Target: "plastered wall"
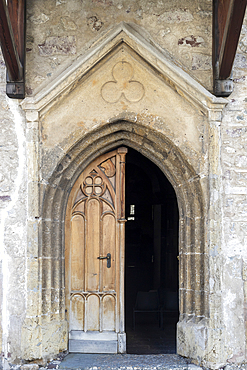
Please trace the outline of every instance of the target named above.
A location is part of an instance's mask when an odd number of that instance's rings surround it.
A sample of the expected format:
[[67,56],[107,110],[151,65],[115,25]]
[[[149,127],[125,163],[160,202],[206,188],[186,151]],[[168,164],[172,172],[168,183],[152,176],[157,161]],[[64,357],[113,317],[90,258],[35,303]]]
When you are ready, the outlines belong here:
[[0,281],[1,327],[0,334],[1,351],[4,363],[9,360],[13,361],[17,358],[21,358],[22,354],[21,343],[21,336],[23,321],[25,317],[26,303],[26,259],[27,241],[26,218],[27,188],[26,190],[26,166],[25,143],[25,115],[19,106],[18,101],[12,101],[7,98],[5,94],[5,69],[2,56],[0,56],[0,169],[0,273],[1,277]]

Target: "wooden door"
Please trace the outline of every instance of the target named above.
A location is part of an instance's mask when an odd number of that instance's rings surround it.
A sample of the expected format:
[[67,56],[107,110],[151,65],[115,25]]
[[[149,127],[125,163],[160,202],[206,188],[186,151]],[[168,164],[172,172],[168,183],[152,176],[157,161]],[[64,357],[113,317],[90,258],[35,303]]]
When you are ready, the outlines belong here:
[[69,322],[69,352],[96,353],[126,353],[126,344],[124,328],[124,238],[125,216],[124,212],[125,204],[125,156],[128,150],[122,147],[114,151],[102,155],[92,162],[82,173],[74,184],[69,197],[66,214],[65,233],[65,258],[66,280],[66,302],[67,318]]

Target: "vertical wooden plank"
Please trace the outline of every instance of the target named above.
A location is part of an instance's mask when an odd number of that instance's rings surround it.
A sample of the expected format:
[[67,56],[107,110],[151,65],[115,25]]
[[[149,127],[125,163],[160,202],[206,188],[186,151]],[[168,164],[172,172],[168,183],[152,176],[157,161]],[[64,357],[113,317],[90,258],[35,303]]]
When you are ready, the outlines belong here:
[[124,147],[122,147],[118,149],[118,153],[120,157],[120,165],[119,172],[120,170],[119,177],[119,196],[120,202],[119,206],[120,216],[119,218],[125,220],[125,157],[128,151],[128,149]]
[[246,0],[231,0],[229,3],[226,22],[225,23],[225,27],[222,41],[219,54],[219,79],[226,79],[230,76],[235,56],[240,35],[246,8]]
[[116,212],[117,221],[116,230],[116,290],[117,294],[116,301],[116,332],[120,332],[120,303],[122,295],[120,289],[120,236],[120,226],[119,222],[120,214],[120,204],[119,193],[120,183],[119,179],[120,165],[120,157],[117,153],[116,160]]
[[107,268],[107,260],[102,260],[103,267],[102,272],[102,279],[103,283],[102,290],[107,291],[116,290],[115,277],[115,259],[116,237],[116,222],[115,218],[113,214],[108,213],[103,216],[102,223],[102,232],[103,256],[106,256],[109,252],[111,255],[111,268]]
[[15,42],[11,22],[9,17],[9,13],[7,8],[5,0],[0,0],[0,40],[2,51],[7,69],[9,74],[9,78],[14,81],[20,81],[23,76],[23,67],[20,60]]
[[87,224],[86,247],[87,269],[87,285],[86,290],[91,291],[99,291],[99,259],[97,259],[100,254],[100,203],[97,199],[93,198],[87,202]]
[[78,294],[74,294],[71,299],[70,318],[69,326],[70,326],[69,330],[84,330],[84,318],[85,302],[84,297]]
[[20,60],[23,66],[24,66],[25,51],[25,15],[26,1],[24,0],[8,0],[7,6],[8,6],[9,15],[13,31],[13,35],[14,37],[17,50]]
[[84,264],[85,242],[85,221],[82,215],[77,214],[72,217],[71,224],[71,290],[84,291]]
[[125,221],[126,223],[125,216],[125,158],[128,148],[122,147],[117,150],[119,157],[119,166],[118,164],[119,170],[118,179],[119,187],[118,185],[119,193],[118,195],[119,199],[119,208],[118,212],[119,216],[118,223],[119,221],[119,236],[118,234],[119,242],[119,248],[118,246],[119,254],[119,268],[120,266],[119,275],[119,318],[119,329],[120,333],[124,333],[125,329],[125,322],[124,318],[125,314],[124,291],[124,282],[125,260]]
[[103,308],[103,330],[108,331],[114,331],[115,329],[115,298],[111,295],[105,295],[103,298],[102,302]]
[[231,88],[229,91],[227,82],[226,85],[217,83],[217,80],[221,81],[229,79],[231,72],[237,48],[247,3],[247,0],[213,0],[213,46],[212,61],[214,72],[214,78],[216,83],[214,87],[215,93],[219,96],[228,96],[231,92]]
[[87,330],[90,331],[99,331],[100,327],[99,327],[100,307],[100,300],[98,296],[94,294],[92,294],[88,296],[87,301]]
[[213,42],[216,42],[216,46],[214,60],[218,60],[219,56],[219,52],[221,47],[224,33],[225,26],[226,24],[228,11],[230,3],[231,0],[214,0],[213,3],[213,33],[214,37],[213,38]]

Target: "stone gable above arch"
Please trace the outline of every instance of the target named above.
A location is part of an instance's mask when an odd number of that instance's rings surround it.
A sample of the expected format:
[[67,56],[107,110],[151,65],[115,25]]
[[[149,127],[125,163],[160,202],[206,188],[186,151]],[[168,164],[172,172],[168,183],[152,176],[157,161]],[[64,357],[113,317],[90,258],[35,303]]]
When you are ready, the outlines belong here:
[[85,53],[71,65],[58,77],[48,85],[37,91],[35,95],[24,100],[22,106],[27,114],[27,120],[35,121],[40,119],[40,138],[42,145],[42,160],[47,162],[47,169],[42,164],[42,169],[45,179],[54,169],[55,163],[47,158],[61,158],[80,138],[94,130],[110,123],[122,120],[141,123],[145,126],[151,127],[164,134],[188,156],[198,172],[202,172],[202,167],[207,165],[203,158],[207,152],[208,134],[208,120],[221,120],[221,112],[228,100],[215,97],[178,66],[165,51],[145,37],[145,32],[134,25],[122,22],[106,34]]
[[109,31],[99,40],[89,48],[87,52],[79,57],[61,74],[53,80],[50,84],[42,86],[32,97],[27,97],[22,103],[23,110],[36,110],[43,114],[62,98],[77,87],[88,75],[93,73],[98,64],[104,60],[111,57],[121,46],[137,56],[147,63],[154,72],[157,75],[173,90],[190,103],[194,105],[199,109],[206,111],[211,108],[222,109],[227,101],[224,99],[215,97],[174,62],[168,53],[157,45],[145,35],[145,31],[133,24],[128,24],[122,21],[116,27]]

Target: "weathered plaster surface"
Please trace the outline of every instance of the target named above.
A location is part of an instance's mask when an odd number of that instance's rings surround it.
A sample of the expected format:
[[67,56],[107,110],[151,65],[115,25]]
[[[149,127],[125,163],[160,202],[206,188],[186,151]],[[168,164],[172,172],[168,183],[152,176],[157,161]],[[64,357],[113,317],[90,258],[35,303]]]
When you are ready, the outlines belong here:
[[26,177],[25,134],[25,121],[23,112],[20,108],[18,102],[9,100],[5,94],[5,69],[2,57],[0,57],[0,88],[1,92],[0,99],[0,156],[1,160],[0,169],[0,247],[1,281],[1,339],[0,339],[3,362],[7,361],[12,361],[22,357],[21,342],[21,334],[23,322],[26,312],[26,237],[27,233],[26,226],[26,204],[27,200]]

